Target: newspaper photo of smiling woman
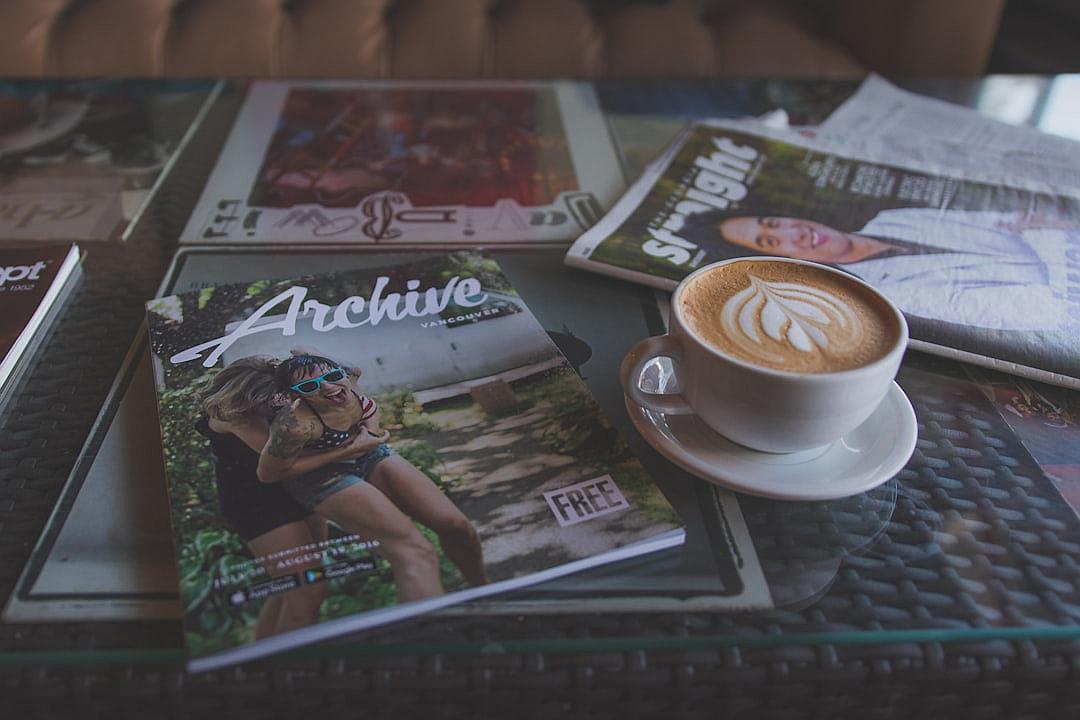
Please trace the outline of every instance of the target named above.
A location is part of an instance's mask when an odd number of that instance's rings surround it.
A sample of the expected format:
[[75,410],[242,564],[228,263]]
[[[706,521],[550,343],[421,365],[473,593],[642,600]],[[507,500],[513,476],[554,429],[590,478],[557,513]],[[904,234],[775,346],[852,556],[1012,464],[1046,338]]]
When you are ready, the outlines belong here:
[[682,543],[682,523],[656,485],[622,442],[571,366],[530,312],[495,262],[480,254],[459,253],[403,265],[287,280],[212,287],[150,301],[148,312],[190,667],[198,671],[262,655]]
[[886,295],[905,313],[917,348],[1051,382],[1080,388],[1080,204],[1075,197],[932,172],[930,168],[907,168],[846,154],[843,150],[799,135],[736,122],[703,122],[692,125],[597,225],[581,236],[567,253],[567,264],[667,289],[699,267],[728,258],[767,255],[825,263],[855,275]]

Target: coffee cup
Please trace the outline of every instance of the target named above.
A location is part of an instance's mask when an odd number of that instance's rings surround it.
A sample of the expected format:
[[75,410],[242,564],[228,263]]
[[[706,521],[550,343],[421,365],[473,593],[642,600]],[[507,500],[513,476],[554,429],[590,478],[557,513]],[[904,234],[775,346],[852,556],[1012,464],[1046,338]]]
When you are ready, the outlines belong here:
[[[908,342],[908,330],[904,317],[894,304],[866,283],[842,271],[808,261],[770,257],[730,259],[700,268],[682,281],[672,295],[668,334],[643,339],[624,357],[619,376],[627,396],[639,406],[667,414],[693,414],[718,433],[745,447],[772,453],[789,453],[828,445],[862,424],[876,409],[890,389]],[[655,357],[670,357],[679,392],[646,393],[638,386],[644,366]]]

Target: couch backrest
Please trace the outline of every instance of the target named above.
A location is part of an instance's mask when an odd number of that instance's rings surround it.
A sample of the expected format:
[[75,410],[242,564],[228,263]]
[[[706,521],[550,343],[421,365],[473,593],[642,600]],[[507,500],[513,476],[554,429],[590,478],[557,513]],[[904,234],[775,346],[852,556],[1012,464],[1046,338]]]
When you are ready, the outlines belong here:
[[233,75],[360,77],[572,77],[758,75],[853,75],[873,69],[886,74],[908,73],[970,75],[983,71],[1004,0],[538,0],[5,0],[0,8],[0,75]]

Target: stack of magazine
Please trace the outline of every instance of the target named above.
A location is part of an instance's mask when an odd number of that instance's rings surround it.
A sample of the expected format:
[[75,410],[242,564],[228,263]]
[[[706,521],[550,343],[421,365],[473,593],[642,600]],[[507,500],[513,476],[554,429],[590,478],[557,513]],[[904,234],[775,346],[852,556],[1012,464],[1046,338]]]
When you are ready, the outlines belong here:
[[[363,271],[215,286],[150,302],[148,314],[190,668],[204,669],[395,620],[683,543],[682,522],[652,479],[622,443],[572,367],[491,257],[466,252]],[[622,184],[590,86],[571,83],[439,86],[270,82],[253,84],[180,242],[187,244],[394,244],[455,246],[564,242],[595,222]]]
[[[332,273],[300,275],[311,254],[284,273],[205,276],[194,289],[148,302],[149,363],[154,370],[169,515],[190,669],[204,670],[388,622],[683,545],[684,522],[588,392],[578,369],[592,351],[568,329],[541,326],[495,259],[479,252],[457,252]],[[189,249],[251,245],[255,263],[268,245],[391,244],[409,249],[566,243],[596,221],[622,188],[623,177],[591,85],[569,83],[457,84],[259,83],[251,84],[181,240]],[[694,570],[678,555],[656,554],[674,595],[664,607],[768,607],[771,603],[733,496],[713,496],[693,518],[705,565]],[[116,574],[136,592],[113,593],[107,610],[84,594],[47,609],[33,605],[60,581],[48,562],[63,542],[92,539],[61,526],[9,610],[9,616],[37,618],[82,610],[117,618],[151,594],[142,579]],[[544,612],[639,608],[660,593],[646,574],[625,581],[615,572],[591,581],[613,598],[593,605],[588,589],[552,592],[571,601],[541,602]],[[161,576],[143,548],[124,554],[111,547],[103,552]],[[85,485],[73,491],[72,518],[95,503]],[[80,481],[98,482],[103,474],[89,456]],[[620,603],[617,596],[627,588],[647,599]],[[69,564],[67,576],[86,578],[94,573]],[[112,487],[123,492],[137,483],[111,477]],[[127,520],[145,540],[145,518]],[[99,447],[114,447],[114,421]],[[116,400],[137,386],[118,381]],[[554,341],[580,354],[572,364]],[[497,601],[476,606],[478,612],[500,611]],[[700,595],[719,593],[719,604]]]
[[[787,128],[777,112],[766,121],[606,117],[594,88],[586,83],[254,82],[247,85],[154,87],[86,84],[10,87],[17,122],[0,134],[0,156],[13,171],[17,202],[3,217],[7,237],[121,240],[129,237],[203,119],[240,97],[225,141],[179,239],[182,247],[160,296],[147,304],[148,335],[137,343],[5,615],[16,620],[182,616],[190,668],[200,671],[693,543],[700,525],[710,546],[707,556],[726,557],[725,601],[686,606],[771,608],[773,602],[735,497],[720,490],[694,505],[669,502],[675,482],[645,470],[600,407],[620,413],[589,369],[613,377],[617,360],[589,367],[589,358],[603,343],[623,352],[646,332],[663,332],[647,324],[617,329],[603,313],[628,318],[627,297],[658,317],[655,296],[643,302],[619,284],[567,270],[555,279],[538,248],[554,252],[559,263],[666,290],[698,266],[737,255],[785,255],[834,264],[872,283],[908,314],[914,346],[1035,379],[1080,388],[1080,176],[1077,143],[981,119],[976,113],[899,91],[873,76],[820,126]],[[621,564],[594,586],[576,588],[580,602],[561,605],[563,612],[596,609],[590,587],[619,592]],[[147,459],[146,442],[157,443],[143,421],[156,394],[163,457]],[[160,479],[168,494],[117,504],[100,499],[145,491],[146,478]],[[548,314],[546,292],[573,295],[573,301]],[[588,317],[593,338],[578,338],[569,324]],[[461,613],[497,606],[502,597],[461,605]],[[355,262],[347,248],[379,253],[377,262]],[[715,583],[716,563],[695,571]],[[648,610],[662,602],[604,606]]]

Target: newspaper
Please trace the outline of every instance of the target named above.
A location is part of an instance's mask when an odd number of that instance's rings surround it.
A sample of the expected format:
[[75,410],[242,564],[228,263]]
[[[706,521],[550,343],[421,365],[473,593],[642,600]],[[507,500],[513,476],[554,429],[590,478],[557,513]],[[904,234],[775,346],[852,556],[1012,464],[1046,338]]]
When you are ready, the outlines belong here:
[[1041,191],[1073,194],[1080,193],[1080,143],[1029,127],[1013,125],[986,117],[975,110],[902,90],[877,75],[870,75],[856,93],[813,130],[818,139],[864,157],[933,171],[947,169],[950,174]]
[[847,270],[878,288],[907,314],[915,347],[1052,383],[1080,388],[1080,201],[1072,197],[912,169],[877,161],[823,141],[759,127],[749,131],[746,123],[708,122],[694,124],[675,149],[647,171],[600,222],[578,239],[567,254],[567,264],[670,289],[697,267],[726,258],[770,254],[825,262]]

